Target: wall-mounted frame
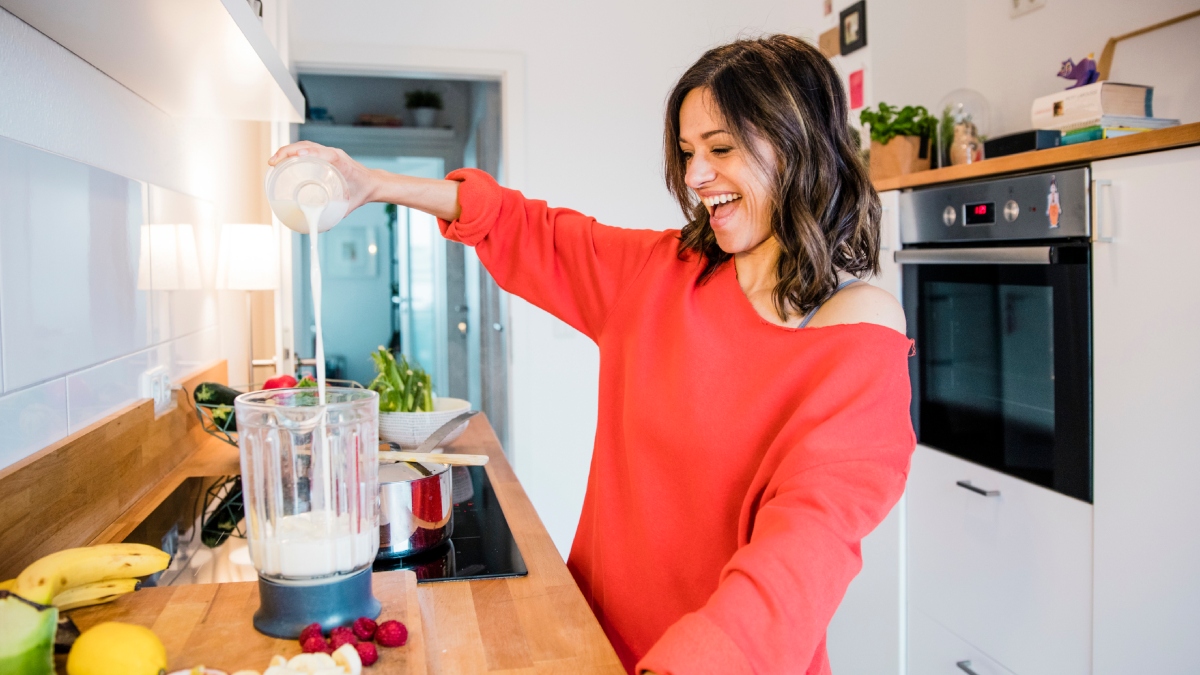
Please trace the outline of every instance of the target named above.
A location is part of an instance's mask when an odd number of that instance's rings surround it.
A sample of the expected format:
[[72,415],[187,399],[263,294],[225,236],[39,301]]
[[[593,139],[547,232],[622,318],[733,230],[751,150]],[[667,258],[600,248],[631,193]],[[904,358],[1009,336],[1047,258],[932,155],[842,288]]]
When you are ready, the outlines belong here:
[[841,11],[839,17],[840,55],[847,55],[867,45],[867,28],[866,5],[865,0],[861,0]]
[[326,268],[326,274],[331,278],[372,278],[378,275],[378,246],[374,226],[362,226],[344,225],[323,234],[321,243],[324,250],[322,263]]

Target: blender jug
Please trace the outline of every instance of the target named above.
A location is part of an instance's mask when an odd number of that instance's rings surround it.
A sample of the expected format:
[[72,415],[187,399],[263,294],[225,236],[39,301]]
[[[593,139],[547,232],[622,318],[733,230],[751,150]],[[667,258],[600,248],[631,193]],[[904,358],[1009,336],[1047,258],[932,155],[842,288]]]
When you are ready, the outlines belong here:
[[379,548],[378,469],[378,393],[366,389],[326,387],[326,404],[320,405],[316,389],[275,389],[244,394],[235,399],[249,550],[259,577],[260,606],[253,623],[260,632],[280,638],[295,638],[306,625],[316,622],[327,628],[348,624],[360,616],[377,617],[381,609],[371,590],[371,565]]
[[269,170],[266,180],[266,191],[271,209],[283,224],[300,234],[310,234],[310,228],[305,215],[307,209],[319,214],[317,231],[321,233],[332,228],[346,215],[349,204],[348,197],[349,191],[345,178],[333,165],[315,156],[307,155],[290,157]]

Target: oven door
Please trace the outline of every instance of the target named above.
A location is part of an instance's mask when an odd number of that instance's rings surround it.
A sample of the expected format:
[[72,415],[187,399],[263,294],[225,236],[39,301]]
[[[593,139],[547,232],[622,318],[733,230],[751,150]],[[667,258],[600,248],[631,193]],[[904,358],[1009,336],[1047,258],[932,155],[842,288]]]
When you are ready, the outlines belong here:
[[913,421],[920,443],[1090,503],[1092,499],[1090,251],[1086,243],[1050,245],[976,248],[907,249],[897,252],[896,258],[903,266],[903,297],[910,335],[916,342],[916,358],[910,360]]

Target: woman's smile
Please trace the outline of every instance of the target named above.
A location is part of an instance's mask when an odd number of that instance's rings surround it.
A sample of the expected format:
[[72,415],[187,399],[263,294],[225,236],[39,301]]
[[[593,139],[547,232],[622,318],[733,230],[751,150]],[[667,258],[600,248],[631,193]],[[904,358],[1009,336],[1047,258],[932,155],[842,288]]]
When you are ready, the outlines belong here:
[[709,215],[709,224],[722,251],[735,255],[752,251],[772,236],[769,207],[771,201],[769,181],[763,167],[774,165],[774,151],[763,139],[753,137],[745,139],[755,147],[747,148],[729,131],[730,127],[717,108],[708,88],[697,88],[686,95],[680,110],[679,148],[686,165],[685,182],[704,205]]

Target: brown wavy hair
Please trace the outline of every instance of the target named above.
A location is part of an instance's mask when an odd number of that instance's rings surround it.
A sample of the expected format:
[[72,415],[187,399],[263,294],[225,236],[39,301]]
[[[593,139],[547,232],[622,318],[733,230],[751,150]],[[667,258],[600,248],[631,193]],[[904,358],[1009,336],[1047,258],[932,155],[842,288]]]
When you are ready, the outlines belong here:
[[881,204],[858,153],[858,144],[847,123],[848,107],[841,81],[829,61],[807,42],[784,34],[757,39],[746,39],[709,50],[683,74],[667,100],[665,132],[665,175],[668,188],[679,203],[688,221],[680,236],[680,258],[686,260],[691,252],[699,253],[704,267],[698,280],[703,283],[732,255],[720,249],[709,224],[709,212],[685,183],[686,161],[679,146],[679,115],[685,96],[694,89],[707,87],[728,129],[753,159],[763,164],[750,138],[764,139],[775,151],[776,167],[762,167],[773,182],[769,189],[771,228],[780,248],[773,304],[783,321],[792,312],[804,314],[828,298],[836,288],[838,269],[859,276],[877,272]]

